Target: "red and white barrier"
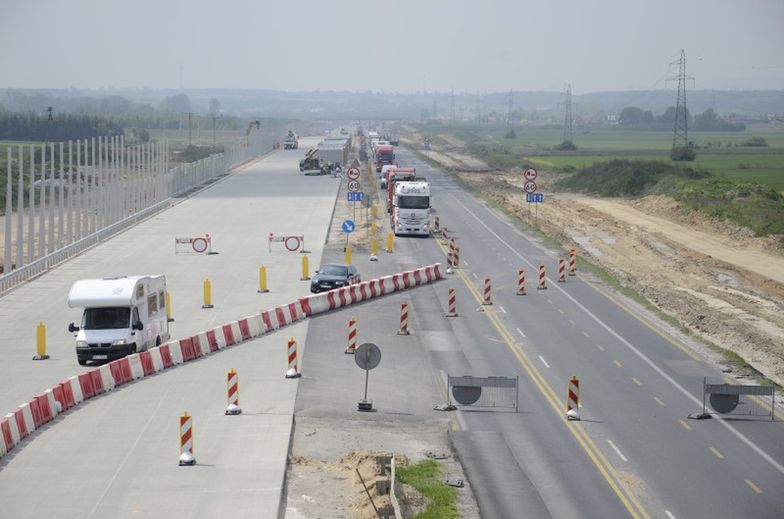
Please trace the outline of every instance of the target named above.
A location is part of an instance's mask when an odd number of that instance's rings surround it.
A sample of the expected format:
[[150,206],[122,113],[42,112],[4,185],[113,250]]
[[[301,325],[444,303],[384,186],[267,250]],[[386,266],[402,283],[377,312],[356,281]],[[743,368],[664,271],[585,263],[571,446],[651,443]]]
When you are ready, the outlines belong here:
[[580,387],[579,380],[576,376],[572,376],[568,383],[567,406],[567,419],[572,420],[580,420],[579,407],[579,401]]
[[540,264],[539,267],[538,280],[538,284],[537,289],[545,289],[547,288],[546,283],[546,275],[545,268],[544,264]]
[[484,280],[483,301],[481,304],[484,305],[492,305],[491,294],[492,289],[491,286],[491,278],[485,276]]
[[400,335],[409,335],[410,333],[408,328],[409,316],[409,307],[408,303],[404,302],[400,305],[401,310],[400,317],[400,325],[398,333]]
[[228,405],[225,414],[228,415],[237,415],[242,413],[241,409],[239,405],[238,375],[233,368],[227,373],[227,397]]
[[456,288],[448,288],[448,309],[446,315],[448,317],[457,317],[458,315],[456,309]]
[[576,276],[576,252],[573,248],[569,250],[569,276]]
[[299,378],[301,375],[298,369],[298,357],[297,344],[294,338],[292,337],[288,340],[287,347],[287,354],[288,368],[285,375],[285,378]]
[[526,285],[525,272],[524,268],[520,267],[518,271],[517,290],[516,295],[526,295],[525,286]]
[[566,267],[565,263],[566,263],[564,258],[559,258],[558,283],[559,282],[565,282],[566,280]]
[[[442,279],[441,264],[436,264],[382,277],[323,293],[299,298],[291,303],[228,323],[183,339],[171,341],[154,348],[113,361],[76,376],[70,377],[22,405],[0,420],[0,458],[32,432],[58,415],[86,400],[125,384],[207,355],[222,348],[260,336],[314,315]],[[290,366],[295,368],[295,376],[299,376],[296,341],[290,343],[289,356]],[[408,333],[408,306],[406,303],[400,332]]]
[[179,466],[188,466],[195,465],[196,461],[193,455],[192,419],[188,414],[186,410],[180,418],[180,451]]
[[350,354],[354,354],[356,349],[357,343],[357,319],[352,317],[348,323],[347,347],[343,353]]

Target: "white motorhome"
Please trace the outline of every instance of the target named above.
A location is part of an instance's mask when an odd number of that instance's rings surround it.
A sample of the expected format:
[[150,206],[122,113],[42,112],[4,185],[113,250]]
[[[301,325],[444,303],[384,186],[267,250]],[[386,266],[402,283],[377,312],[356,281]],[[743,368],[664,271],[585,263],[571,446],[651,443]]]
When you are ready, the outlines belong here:
[[77,359],[80,365],[85,365],[90,360],[110,360],[159,345],[169,340],[166,301],[166,281],[163,275],[150,276],[128,276],[98,279],[77,280],[70,289],[67,303],[70,308],[84,308],[80,325],[70,324],[68,330],[75,334]]
[[394,190],[392,220],[393,232],[397,235],[407,234],[420,235],[430,235],[429,227],[431,202],[430,185],[428,181],[403,181],[395,183]]

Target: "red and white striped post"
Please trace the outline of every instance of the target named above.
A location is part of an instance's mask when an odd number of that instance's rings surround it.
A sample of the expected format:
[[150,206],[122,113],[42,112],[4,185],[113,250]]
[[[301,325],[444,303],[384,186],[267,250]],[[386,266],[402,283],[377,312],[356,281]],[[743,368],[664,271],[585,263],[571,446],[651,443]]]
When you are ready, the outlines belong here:
[[516,295],[526,295],[525,287],[526,281],[524,268],[518,268],[517,290]]
[[444,225],[442,232],[442,238],[445,244],[449,239],[448,232],[448,228],[445,226]]
[[483,299],[482,305],[492,305],[491,296],[491,278],[485,276],[484,280],[484,284]]
[[186,410],[180,418],[180,449],[179,466],[191,466],[197,464],[193,454],[192,420],[192,419]]
[[457,317],[458,315],[456,311],[456,288],[448,288],[448,310],[446,316],[449,317]]
[[225,414],[228,415],[237,415],[242,413],[241,409],[239,405],[238,375],[233,368],[227,373],[227,395],[228,405]]
[[408,328],[409,316],[409,307],[408,303],[403,302],[405,303],[401,303],[400,324],[398,335],[409,335],[410,333]]
[[439,234],[441,230],[440,229],[440,221],[439,216],[436,215],[434,218],[434,223],[433,234]]
[[348,328],[347,347],[343,353],[350,354],[355,354],[357,339],[357,322],[356,318],[352,317],[348,322]]
[[558,283],[559,282],[565,282],[566,280],[566,263],[564,258],[559,258]]
[[544,264],[540,264],[539,267],[538,280],[538,284],[537,289],[543,290],[542,289],[547,289],[546,282],[546,277],[545,268]]
[[460,262],[459,258],[460,254],[460,248],[456,246],[453,255],[453,268],[455,269],[459,268],[459,264]]
[[576,252],[574,248],[573,248],[569,250],[569,270],[568,275],[571,276],[576,276]]
[[298,369],[298,358],[297,343],[292,336],[288,341],[288,349],[287,347],[288,355],[287,354],[288,362],[288,369],[285,375],[285,378],[299,378],[301,374]]
[[454,261],[456,244],[455,243],[455,239],[451,237],[449,244],[449,252]]
[[567,407],[567,419],[572,420],[580,420],[579,407],[579,402],[580,386],[578,378],[576,376],[572,376],[568,384]]

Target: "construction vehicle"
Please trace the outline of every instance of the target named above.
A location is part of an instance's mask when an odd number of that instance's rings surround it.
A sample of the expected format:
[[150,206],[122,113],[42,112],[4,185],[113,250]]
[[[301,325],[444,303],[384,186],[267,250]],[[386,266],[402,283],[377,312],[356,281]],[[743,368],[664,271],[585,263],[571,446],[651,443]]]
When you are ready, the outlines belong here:
[[317,175],[326,174],[326,163],[319,158],[318,153],[318,148],[313,148],[308,150],[304,157],[299,164],[299,170],[306,175]]
[[289,130],[287,135],[284,141],[284,149],[298,149],[298,136],[293,130]]

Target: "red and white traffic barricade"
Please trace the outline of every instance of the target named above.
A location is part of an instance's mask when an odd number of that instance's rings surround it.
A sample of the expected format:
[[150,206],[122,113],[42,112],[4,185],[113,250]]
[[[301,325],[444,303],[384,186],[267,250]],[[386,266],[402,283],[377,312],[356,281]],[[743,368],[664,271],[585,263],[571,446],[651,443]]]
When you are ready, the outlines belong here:
[[566,263],[565,259],[561,257],[559,259],[558,278],[558,282],[565,282],[566,280]]
[[569,250],[569,270],[568,275],[571,276],[576,276],[576,252],[574,248],[573,248]]
[[211,243],[211,238],[208,233],[203,236],[175,238],[175,254],[212,254]]
[[238,375],[233,368],[227,373],[227,397],[228,405],[225,414],[228,415],[237,415],[242,413],[241,409],[239,406],[239,398]]
[[398,333],[400,335],[409,335],[410,333],[408,326],[409,320],[409,303],[403,302],[400,306],[401,310],[400,317],[400,325]]
[[192,417],[185,411],[183,415],[180,418],[180,451],[179,466],[188,466],[195,465],[196,461],[193,455],[193,436]]
[[292,337],[288,339],[287,348],[287,362],[288,368],[285,375],[285,378],[299,378],[301,375],[298,368],[298,355],[297,344],[294,338]]
[[576,376],[572,376],[568,383],[567,402],[567,419],[572,420],[580,420],[579,408],[580,388],[579,380]]
[[356,318],[352,317],[348,322],[347,348],[345,349],[344,353],[349,354],[354,354],[357,346],[358,324]]
[[458,315],[456,309],[456,288],[448,288],[448,309],[446,315],[448,317],[457,317]]
[[516,295],[526,295],[525,287],[526,281],[524,268],[520,267],[518,271],[517,290]]
[[538,278],[538,282],[537,289],[545,289],[547,288],[546,283],[546,275],[545,268],[544,264],[540,264],[539,267]]
[[491,278],[485,276],[484,281],[483,300],[481,304],[484,305],[492,305],[491,294]]
[[272,243],[282,243],[282,248],[289,252],[305,252],[304,236],[300,235],[276,235],[271,232],[268,235],[268,252],[272,253]]

